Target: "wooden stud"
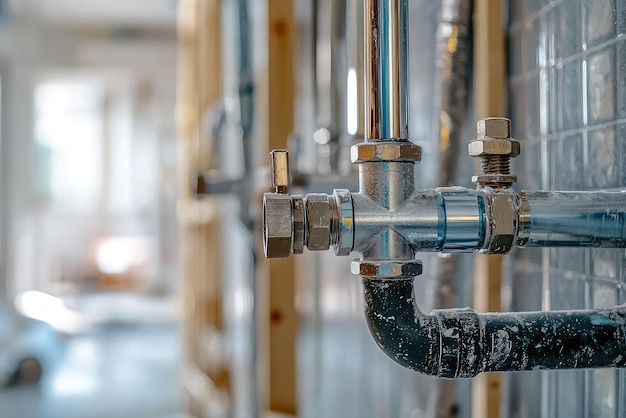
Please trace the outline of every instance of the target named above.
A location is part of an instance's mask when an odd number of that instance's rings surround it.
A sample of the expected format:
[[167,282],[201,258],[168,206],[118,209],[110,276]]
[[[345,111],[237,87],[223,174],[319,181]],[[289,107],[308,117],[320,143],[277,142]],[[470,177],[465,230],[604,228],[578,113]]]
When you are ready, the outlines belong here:
[[[220,249],[219,203],[217,198],[197,200],[192,180],[198,172],[208,168],[211,153],[206,149],[210,143],[204,128],[204,116],[221,98],[221,2],[216,0],[179,0],[178,31],[179,46],[177,92],[177,120],[179,143],[179,200],[177,205],[178,217],[183,232],[181,237],[184,320],[184,337],[186,368],[205,375],[220,392],[230,393],[230,374],[227,366],[214,359],[207,358],[206,350],[202,349],[207,340],[223,330]],[[207,392],[197,399],[190,399],[189,413],[200,414],[209,396]],[[204,152],[198,152],[205,146]]]
[[[267,332],[267,368],[266,372],[268,407],[272,411],[296,416],[297,406],[296,344],[298,322],[295,301],[294,261],[292,257],[287,259],[273,260],[269,262],[267,281],[265,286],[267,296],[265,309],[262,310]],[[293,0],[267,0],[267,31],[268,59],[266,100],[264,108],[266,112],[268,153],[271,149],[287,148],[287,141],[294,128],[294,77],[293,70],[294,50],[294,9]],[[267,158],[263,158],[263,163],[267,165]]]
[[[488,117],[505,117],[506,89],[505,82],[506,78],[505,67],[506,55],[502,0],[474,0],[474,44],[475,106],[477,119]],[[487,256],[480,254],[476,256],[476,266],[474,288],[474,308],[480,312],[497,312],[501,310],[500,297],[502,270],[502,256]],[[478,418],[498,418],[500,413],[501,382],[500,374],[496,373],[480,374],[473,382],[472,416]]]

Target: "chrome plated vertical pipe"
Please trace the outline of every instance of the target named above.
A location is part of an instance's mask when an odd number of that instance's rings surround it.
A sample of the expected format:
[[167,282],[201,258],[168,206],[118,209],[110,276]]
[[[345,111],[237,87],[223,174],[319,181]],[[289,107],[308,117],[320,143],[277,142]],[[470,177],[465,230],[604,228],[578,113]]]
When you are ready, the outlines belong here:
[[387,139],[407,140],[408,136],[407,119],[407,93],[406,89],[407,77],[407,34],[406,21],[407,7],[406,0],[387,0],[384,5],[386,9],[384,14],[385,22],[383,26],[386,30],[385,37],[386,55],[382,56],[383,85],[386,96],[382,101],[388,105],[383,107],[383,113],[385,117],[384,132]]
[[366,72],[365,76],[366,108],[366,123],[367,127],[366,140],[408,140],[408,93],[407,56],[408,52],[407,43],[407,0],[365,0],[365,48]]
[[365,46],[364,50],[365,64],[365,85],[364,89],[365,93],[365,121],[366,125],[365,140],[376,140],[383,139],[381,128],[381,105],[380,86],[381,82],[380,63],[380,50],[381,40],[380,21],[381,3],[386,0],[365,0],[365,23],[364,32]]

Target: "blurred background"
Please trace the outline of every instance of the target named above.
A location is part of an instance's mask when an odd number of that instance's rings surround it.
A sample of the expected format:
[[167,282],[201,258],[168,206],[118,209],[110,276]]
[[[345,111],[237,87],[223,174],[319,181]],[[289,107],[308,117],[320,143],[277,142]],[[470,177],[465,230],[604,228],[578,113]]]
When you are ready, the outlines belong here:
[[182,346],[178,228],[175,211],[177,194],[177,152],[175,117],[177,40],[175,0],[121,1],[16,0],[0,2],[0,52],[1,116],[0,173],[2,196],[0,207],[0,385],[0,417],[180,417],[183,411],[180,384]]
[[[626,375],[623,370],[539,371],[451,381],[422,376],[397,366],[374,344],[363,317],[361,282],[350,274],[349,258],[307,252],[297,259],[264,261],[259,218],[262,195],[268,188],[267,153],[272,149],[289,148],[294,192],[329,192],[334,188],[356,188],[357,180],[348,158],[350,146],[363,138],[363,0],[0,0],[0,418],[339,417],[613,417],[626,415]],[[418,188],[454,185],[471,187],[472,164],[464,145],[475,137],[474,120],[488,116],[511,116],[514,136],[523,142],[522,155],[513,165],[523,187],[535,190],[622,190],[626,185],[626,83],[626,6],[619,0],[409,0],[410,140],[423,146],[423,162],[416,167]],[[429,274],[416,280],[415,291],[421,309],[472,306],[478,311],[600,308],[626,302],[624,250],[549,249],[515,251],[505,260],[469,255],[420,255]]]

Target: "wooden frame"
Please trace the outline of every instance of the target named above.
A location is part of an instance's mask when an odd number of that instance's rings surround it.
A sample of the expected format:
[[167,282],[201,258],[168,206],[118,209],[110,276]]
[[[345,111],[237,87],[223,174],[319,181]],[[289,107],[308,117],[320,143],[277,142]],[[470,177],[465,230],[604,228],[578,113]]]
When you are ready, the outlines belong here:
[[[503,5],[501,0],[474,0],[474,46],[475,102],[476,120],[488,117],[501,117],[505,115],[506,88],[505,84],[506,76],[505,70],[506,54],[503,18]],[[476,266],[474,288],[474,309],[479,312],[501,312],[501,295],[502,257],[477,254],[476,259]],[[497,418],[500,414],[501,382],[500,373],[483,373],[474,380],[472,398],[472,417]]]

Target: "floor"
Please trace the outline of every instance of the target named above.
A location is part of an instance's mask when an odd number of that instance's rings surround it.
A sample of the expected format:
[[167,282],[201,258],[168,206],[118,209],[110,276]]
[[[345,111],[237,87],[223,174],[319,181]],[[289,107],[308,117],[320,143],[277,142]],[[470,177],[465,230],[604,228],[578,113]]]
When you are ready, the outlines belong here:
[[87,333],[69,338],[64,343],[64,355],[55,369],[49,372],[38,387],[19,387],[0,391],[0,418],[182,418],[182,397],[180,391],[180,369],[181,353],[179,327],[173,323],[162,324],[118,323],[99,326]]

